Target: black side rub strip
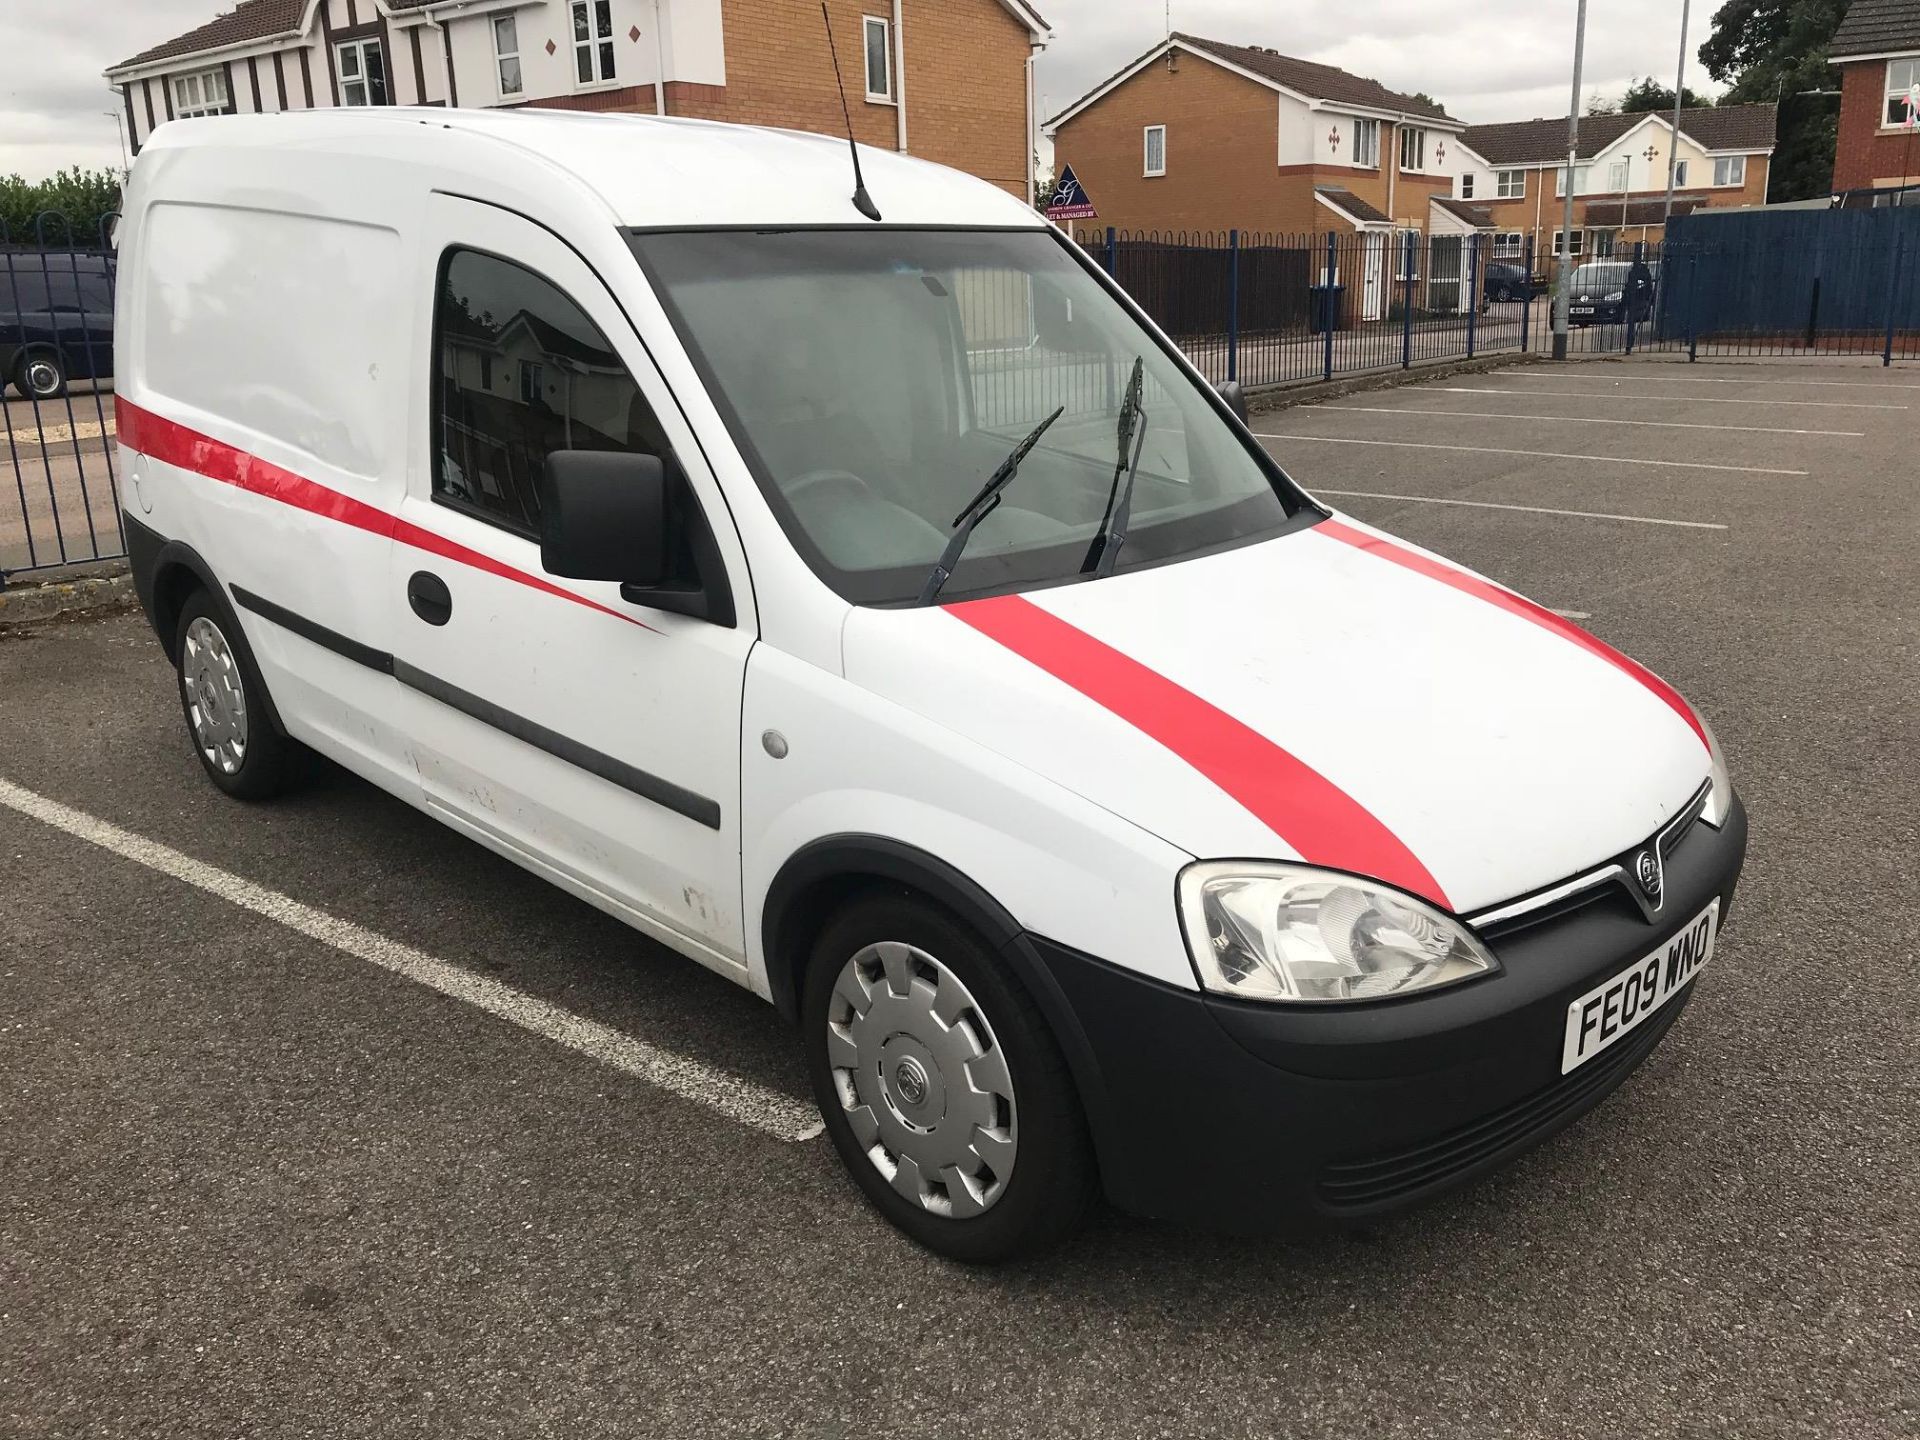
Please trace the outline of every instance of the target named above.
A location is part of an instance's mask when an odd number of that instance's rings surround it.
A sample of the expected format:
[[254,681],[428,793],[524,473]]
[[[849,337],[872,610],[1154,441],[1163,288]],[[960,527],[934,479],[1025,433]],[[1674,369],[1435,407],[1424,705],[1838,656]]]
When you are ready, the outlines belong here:
[[237,603],[286,630],[369,668],[388,674],[395,674],[395,661],[391,655],[365,645],[238,586],[231,586],[231,594]]
[[235,585],[230,590],[236,602],[280,627],[369,668],[394,676],[400,683],[477,720],[710,829],[719,830],[723,816],[718,802],[605,754],[451,684],[385,652],[365,645]]

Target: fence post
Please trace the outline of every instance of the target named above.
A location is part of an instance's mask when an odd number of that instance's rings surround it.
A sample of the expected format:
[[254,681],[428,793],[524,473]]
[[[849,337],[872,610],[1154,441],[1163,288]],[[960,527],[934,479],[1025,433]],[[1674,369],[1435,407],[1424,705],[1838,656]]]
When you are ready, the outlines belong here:
[[1528,232],[1523,249],[1523,276],[1520,351],[1525,354],[1530,348],[1530,314],[1533,295],[1534,234]]
[[1337,232],[1329,230],[1327,237],[1327,262],[1323,279],[1321,296],[1322,310],[1321,314],[1324,350],[1324,378],[1330,382],[1334,373],[1334,333],[1336,318],[1334,289],[1337,273]]
[[1904,236],[1900,231],[1895,230],[1891,256],[1887,290],[1887,314],[1883,355],[1883,368],[1891,366],[1893,355],[1897,313],[1897,297]]
[[1815,348],[1817,341],[1817,325],[1821,285],[1821,279],[1817,274],[1812,281],[1804,348],[1811,351]]
[[1633,276],[1644,263],[1645,241],[1636,241],[1633,246],[1631,266],[1622,287],[1624,313],[1626,318],[1625,353],[1629,355],[1633,354],[1635,335],[1635,324]]
[[1468,235],[1466,243],[1466,275],[1462,278],[1467,314],[1467,359],[1474,359],[1478,305],[1477,260],[1478,232]]
[[1688,261],[1687,333],[1689,362],[1697,361],[1698,338],[1697,329],[1698,291],[1697,270],[1698,254],[1689,254]]
[[1404,237],[1405,241],[1403,252],[1403,370],[1411,367],[1411,356],[1413,287],[1413,268],[1415,244],[1415,231],[1407,230]]
[[1106,230],[1105,257],[1105,267],[1110,277],[1117,277],[1116,262],[1116,232],[1115,227],[1109,226]]
[[1236,228],[1229,231],[1228,311],[1227,322],[1227,380],[1232,381],[1237,380],[1237,354],[1239,291],[1239,236]]

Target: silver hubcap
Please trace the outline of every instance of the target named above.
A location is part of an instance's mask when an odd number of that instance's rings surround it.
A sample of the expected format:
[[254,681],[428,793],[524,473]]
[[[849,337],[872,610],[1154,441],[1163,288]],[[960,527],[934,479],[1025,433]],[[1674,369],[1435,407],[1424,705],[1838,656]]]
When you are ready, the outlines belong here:
[[207,617],[196,618],[187,629],[181,665],[182,684],[195,741],[208,762],[227,775],[236,774],[245,760],[248,737],[248,721],[243,688],[235,657],[218,627]]
[[51,364],[43,360],[29,362],[27,369],[27,380],[29,389],[37,396],[44,396],[49,394],[57,387],[59,376],[57,369]]
[[846,963],[837,979],[828,1012],[827,1047],[837,1091],[848,1121],[870,1160],[897,1192],[929,1212],[955,1218],[975,1216],[990,1208],[1003,1194],[1013,1168],[1017,1139],[1015,1099],[1006,1063],[989,1024],[965,985],[932,955],[899,941],[867,946]]

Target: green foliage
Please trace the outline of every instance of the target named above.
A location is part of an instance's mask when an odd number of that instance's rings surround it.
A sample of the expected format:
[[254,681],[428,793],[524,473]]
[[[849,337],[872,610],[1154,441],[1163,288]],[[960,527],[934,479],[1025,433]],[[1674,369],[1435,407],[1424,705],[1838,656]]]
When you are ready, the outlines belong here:
[[[1674,106],[1673,88],[1664,86],[1650,76],[1634,80],[1620,99],[1618,106],[1619,113],[1633,114],[1654,111],[1670,113]],[[1704,108],[1712,106],[1713,101],[1696,93],[1689,88],[1683,88],[1683,108]]]
[[[14,244],[33,244],[36,217],[49,212],[66,220],[74,246],[90,247],[98,244],[101,218],[120,209],[121,177],[117,171],[104,169],[93,171],[73,167],[40,182],[28,182],[17,174],[0,177],[0,231]],[[48,219],[45,232],[50,244],[65,244],[67,236],[58,220]]]
[[1827,62],[1829,42],[1848,7],[1848,0],[1727,0],[1713,16],[1711,33],[1698,54],[1716,81],[1731,82],[1722,104],[1780,102],[1778,133],[1770,172],[1769,199],[1776,201],[1811,198],[1830,192],[1837,130],[1837,105],[1833,97],[1799,94],[1803,91],[1839,89],[1839,75]]

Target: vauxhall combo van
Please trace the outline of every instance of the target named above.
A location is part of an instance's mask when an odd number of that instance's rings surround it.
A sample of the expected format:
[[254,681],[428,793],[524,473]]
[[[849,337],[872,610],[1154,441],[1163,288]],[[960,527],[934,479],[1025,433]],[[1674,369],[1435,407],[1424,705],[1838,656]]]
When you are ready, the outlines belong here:
[[120,236],[118,423],[137,591],[177,672],[188,734],[212,784],[242,800],[274,795],[315,751],[649,936],[767,999],[796,1025],[826,1131],[864,1195],[893,1223],[941,1254],[980,1261],[1031,1250],[1066,1233],[1100,1191],[1125,1209],[1243,1231],[1378,1216],[1497,1166],[1599,1102],[1661,1041],[1713,953],[1743,859],[1747,824],[1706,719],[1649,670],[1497,583],[1332,510],[1280,470],[1220,393],[1077,246],[1007,192],[944,168],[818,136],[678,120],[387,109],[180,121],[160,129],[133,169]]

